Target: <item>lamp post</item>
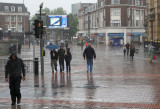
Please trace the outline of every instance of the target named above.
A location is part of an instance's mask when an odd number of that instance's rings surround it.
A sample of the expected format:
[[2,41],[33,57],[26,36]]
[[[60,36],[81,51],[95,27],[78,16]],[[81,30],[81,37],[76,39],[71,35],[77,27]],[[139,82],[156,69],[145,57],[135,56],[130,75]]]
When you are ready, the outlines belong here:
[[98,27],[94,27],[96,36],[96,48],[98,44],[98,38],[97,31]]
[[[23,15],[24,19],[23,24],[24,22],[24,46],[25,44],[25,10],[24,10],[23,14],[24,13]],[[23,1],[23,6],[24,4],[24,0]],[[23,7],[25,8],[25,6]]]

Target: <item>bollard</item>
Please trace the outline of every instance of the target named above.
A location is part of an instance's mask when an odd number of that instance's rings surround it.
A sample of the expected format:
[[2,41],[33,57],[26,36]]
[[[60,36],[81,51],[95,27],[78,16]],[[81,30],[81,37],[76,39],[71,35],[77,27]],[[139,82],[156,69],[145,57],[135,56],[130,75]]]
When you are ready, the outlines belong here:
[[34,58],[34,74],[37,75],[39,74],[39,63],[38,58]]

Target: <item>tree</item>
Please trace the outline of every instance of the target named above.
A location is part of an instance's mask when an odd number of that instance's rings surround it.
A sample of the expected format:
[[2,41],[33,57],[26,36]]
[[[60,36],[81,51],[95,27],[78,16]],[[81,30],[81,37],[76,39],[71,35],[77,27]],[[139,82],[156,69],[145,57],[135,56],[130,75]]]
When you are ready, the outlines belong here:
[[67,13],[62,7],[58,7],[58,8],[53,10],[53,15],[67,15]]
[[70,39],[77,33],[78,29],[78,18],[74,17],[75,16],[71,13],[70,15],[69,13],[69,30],[66,31],[67,34],[68,32]]

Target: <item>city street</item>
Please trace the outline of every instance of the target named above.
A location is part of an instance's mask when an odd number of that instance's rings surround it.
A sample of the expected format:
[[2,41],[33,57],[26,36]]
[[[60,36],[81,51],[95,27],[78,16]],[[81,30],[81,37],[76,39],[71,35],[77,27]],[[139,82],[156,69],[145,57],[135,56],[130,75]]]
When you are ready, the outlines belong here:
[[[148,109],[146,108],[155,109],[160,109],[160,89],[159,85],[160,81],[160,65],[159,67],[160,59],[160,55],[157,55],[158,60],[155,60],[150,64],[147,59],[147,54],[148,53],[144,52],[143,46],[135,47],[139,49],[139,53],[135,53],[133,61],[129,56],[123,57],[123,47],[111,47],[102,45],[94,46],[97,56],[96,60],[94,62],[93,74],[86,73],[86,62],[82,56],[83,51],[82,51],[80,46],[74,45],[68,45],[71,49],[72,57],[71,67],[72,71],[71,74],[63,73],[58,72],[52,75],[50,64],[50,57],[49,50],[46,50],[46,55],[44,58],[44,62],[45,66],[44,75],[41,75],[41,72],[39,72],[39,76],[34,76],[33,68],[33,64],[31,60],[33,60],[33,47],[29,48],[23,45],[22,54],[18,56],[25,60],[27,72],[26,77],[26,81],[22,81],[21,88],[22,97],[22,101],[21,105],[11,106],[10,94],[8,86],[10,86],[5,81],[4,73],[4,69],[1,67],[0,74],[0,109],[63,109],[126,109]],[[36,46],[36,57],[39,57],[39,46]],[[0,60],[8,59],[8,56],[0,56]]]

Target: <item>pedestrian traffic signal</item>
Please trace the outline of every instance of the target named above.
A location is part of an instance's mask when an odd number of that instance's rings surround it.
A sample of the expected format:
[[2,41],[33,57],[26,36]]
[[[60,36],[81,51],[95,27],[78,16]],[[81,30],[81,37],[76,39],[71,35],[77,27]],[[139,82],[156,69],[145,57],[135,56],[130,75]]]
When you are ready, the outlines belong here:
[[39,38],[39,33],[38,26],[38,22],[39,22],[37,18],[35,21],[34,19],[34,24],[32,24],[36,27],[33,29],[34,31],[35,38]]
[[38,21],[38,28],[39,34],[43,34],[43,21]]

